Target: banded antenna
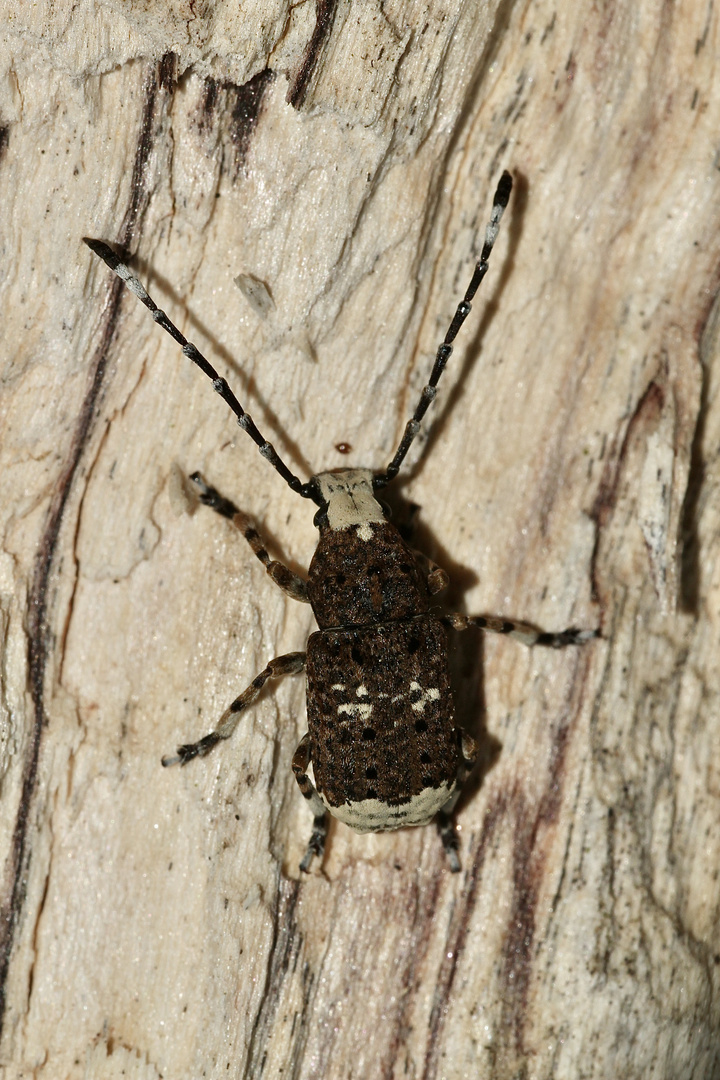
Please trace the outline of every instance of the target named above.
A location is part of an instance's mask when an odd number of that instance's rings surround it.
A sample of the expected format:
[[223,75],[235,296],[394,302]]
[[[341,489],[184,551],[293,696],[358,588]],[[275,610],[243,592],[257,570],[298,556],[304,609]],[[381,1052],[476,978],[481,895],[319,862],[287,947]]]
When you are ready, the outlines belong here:
[[498,234],[501,218],[508,203],[512,187],[512,177],[508,171],[503,171],[494,196],[490,220],[486,228],[485,239],[480,258],[476,264],[472,278],[463,299],[458,306],[444,339],[438,350],[429,382],[423,389],[414,413],[408,422],[396,453],[384,472],[373,477],[373,487],[378,488],[384,487],[396,477],[404,459],[421,426],[421,422],[428,408],[435,398],[437,385],[453,350],[453,343],[462,325],[471,311],[471,303],[488,269],[488,261]]
[[[240,427],[249,434],[261,453],[270,463],[293,491],[321,506],[324,502],[314,479],[304,483],[289,469],[270,442],[266,440],[224,379],[193,343],[188,340],[150,296],[140,281],[107,244],[97,239],[83,238],[85,243],[113,271],[150,311],[155,322],[181,346],[183,354],[190,360],[212,381],[214,389],[232,410]],[[436,396],[438,383],[453,350],[453,342],[471,310],[471,303],[488,269],[488,261],[498,234],[502,214],[508,203],[512,187],[512,176],[504,170],[495,192],[490,220],[487,226],[481,255],[463,299],[459,304],[442,343],[439,347],[429,381],[422,391],[418,404],[406,427],[396,453],[384,472],[373,476],[373,487],[382,489],[396,477],[411,445],[420,428],[423,417]]]
[[262,456],[267,459],[292,490],[320,505],[322,501],[312,482],[304,483],[284,463],[271,443],[265,439],[248,413],[244,410],[228,384],[192,342],[188,341],[167,315],[157,305],[136,276],[105,243],[97,239],[83,238],[85,244],[108,265],[150,311],[155,322],[171,336],[182,348],[183,354],[195,364],[213,383],[213,388],[228,405],[236,417],[240,427],[247,432],[256,444]]

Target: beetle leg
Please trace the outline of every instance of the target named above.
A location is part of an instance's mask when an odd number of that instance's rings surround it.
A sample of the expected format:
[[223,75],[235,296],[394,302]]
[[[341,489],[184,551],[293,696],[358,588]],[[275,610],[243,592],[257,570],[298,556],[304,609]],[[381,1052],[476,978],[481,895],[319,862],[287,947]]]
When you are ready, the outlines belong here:
[[307,592],[307,582],[279,561],[271,560],[253,520],[222,495],[214,488],[207,484],[199,472],[195,472],[189,477],[199,491],[199,497],[201,502],[232,522],[242,534],[259,560],[263,563],[269,576],[286,594],[297,601],[309,603]]
[[449,576],[445,570],[440,567],[424,553],[412,548],[413,555],[423,571],[426,575],[426,586],[429,595],[433,596],[447,588],[449,581]]
[[306,733],[299,744],[293,757],[292,768],[297,782],[303,796],[309,803],[314,815],[312,834],[305,854],[300,864],[300,870],[308,873],[314,856],[322,860],[327,832],[328,818],[328,812],[307,774],[307,769],[311,760],[311,751],[309,733]]
[[230,738],[238,724],[242,712],[256,700],[265,683],[268,679],[296,673],[304,670],[306,662],[306,652],[296,652],[275,658],[230,705],[222,715],[216,728],[197,742],[178,746],[176,756],[167,756],[162,758],[162,765],[166,767],[177,764],[184,765],[196,756],[205,757],[219,741]]
[[459,839],[456,828],[455,815],[455,808],[462,793],[462,789],[477,759],[479,749],[476,740],[460,727],[456,731],[460,745],[462,759],[458,771],[457,786],[451,797],[440,812],[436,815],[435,822],[450,866],[451,872],[456,873],[462,870],[458,854],[459,846]]
[[455,630],[463,630],[473,627],[483,630],[507,635],[516,639],[529,646],[539,645],[557,648],[569,645],[578,645],[599,636],[599,630],[583,630],[571,628],[555,633],[542,631],[528,623],[491,616],[470,616],[455,613],[439,617],[440,621]]

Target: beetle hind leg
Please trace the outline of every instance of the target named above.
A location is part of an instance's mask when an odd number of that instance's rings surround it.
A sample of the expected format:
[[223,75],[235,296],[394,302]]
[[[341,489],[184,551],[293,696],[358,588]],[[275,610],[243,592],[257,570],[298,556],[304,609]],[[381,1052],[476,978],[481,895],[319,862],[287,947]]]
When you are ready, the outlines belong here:
[[303,797],[307,800],[313,812],[313,830],[304,856],[299,865],[300,870],[305,873],[309,872],[313,858],[317,856],[322,861],[327,833],[329,813],[306,772],[311,760],[310,735],[306,732],[297,748],[292,761],[292,769]]
[[[459,855],[459,841],[453,809],[449,811],[444,809],[436,815],[436,825],[451,873],[457,873],[461,871],[461,865]],[[453,799],[453,803],[457,800]]]
[[456,873],[460,872],[461,865],[458,853],[459,849],[459,838],[456,827],[455,810],[465,783],[477,760],[479,748],[475,739],[462,729],[457,729],[462,759],[458,772],[456,789],[449,800],[436,816],[435,821],[451,872]]

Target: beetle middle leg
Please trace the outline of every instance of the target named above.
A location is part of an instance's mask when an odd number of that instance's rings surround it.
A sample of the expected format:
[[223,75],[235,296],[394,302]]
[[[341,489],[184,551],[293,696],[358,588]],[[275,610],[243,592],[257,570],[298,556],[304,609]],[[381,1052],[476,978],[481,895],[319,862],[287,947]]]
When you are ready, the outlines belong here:
[[271,560],[253,520],[206,482],[199,472],[194,472],[189,478],[197,487],[201,502],[232,522],[242,534],[259,560],[263,563],[269,576],[287,595],[298,601],[308,603],[307,582],[279,561]]
[[454,613],[439,617],[440,621],[455,630],[464,630],[472,627],[513,637],[528,646],[538,645],[558,648],[570,645],[578,645],[598,636],[598,630],[583,630],[571,628],[558,632],[549,632],[543,631],[528,623],[491,616],[470,616]]
[[221,741],[230,738],[237,726],[242,712],[257,699],[264,685],[268,679],[296,673],[304,670],[306,662],[306,652],[295,652],[275,658],[269,664],[231,704],[222,715],[218,724],[214,730],[196,742],[179,746],[176,755],[162,757],[162,765],[166,767],[177,764],[184,765],[197,756],[204,757]]
[[461,761],[458,771],[456,790],[440,812],[436,815],[435,820],[442,844],[450,866],[451,872],[456,873],[462,870],[458,854],[459,846],[459,839],[456,828],[455,815],[455,809],[459,800],[464,785],[477,760],[479,749],[478,744],[474,738],[461,728],[456,728],[461,754]]
[[317,856],[321,860],[324,852],[328,821],[328,811],[307,774],[307,769],[311,760],[311,751],[309,733],[305,733],[297,748],[292,761],[292,768],[297,782],[303,796],[308,802],[313,812],[314,817],[312,834],[304,856],[300,864],[300,870],[308,873],[313,857]]

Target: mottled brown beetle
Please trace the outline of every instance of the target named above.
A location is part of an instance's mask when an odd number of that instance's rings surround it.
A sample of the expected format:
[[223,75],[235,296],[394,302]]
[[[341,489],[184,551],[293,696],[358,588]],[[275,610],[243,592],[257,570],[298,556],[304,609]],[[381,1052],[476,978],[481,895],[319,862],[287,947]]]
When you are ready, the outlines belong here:
[[152,312],[154,320],[182,346],[183,353],[213,381],[214,388],[232,409],[238,421],[291,489],[319,505],[314,521],[321,535],[306,581],[269,556],[251,520],[195,473],[191,476],[202,502],[235,523],[276,584],[294,599],[310,603],[320,630],[309,637],[307,650],[275,658],[225,711],[215,730],[198,741],[180,746],[176,755],[162,759],[165,767],[204,755],[234,732],[242,712],[257,698],[267,679],[307,670],[307,730],[291,763],[298,783],[314,814],[313,833],[300,867],[304,872],[324,850],[328,812],[362,833],[426,824],[436,817],[453,872],[460,869],[452,811],[478,750],[474,740],[454,724],[447,658],[447,627],[460,631],[471,626],[514,636],[526,644],[558,646],[585,642],[594,632],[570,630],[555,634],[542,633],[528,625],[491,617],[429,614],[429,599],[448,584],[447,574],[405,543],[375,493],[395,478],[432,400],[458,331],[471,310],[471,302],[483,278],[513,184],[510,174],[504,171],[498,185],[480,259],[436,357],[432,373],[392,460],[382,474],[366,469],[340,469],[318,474],[305,484],[290,471],[241,406],[223,378],[161,311],[126,265],[101,240],[84,240]]

